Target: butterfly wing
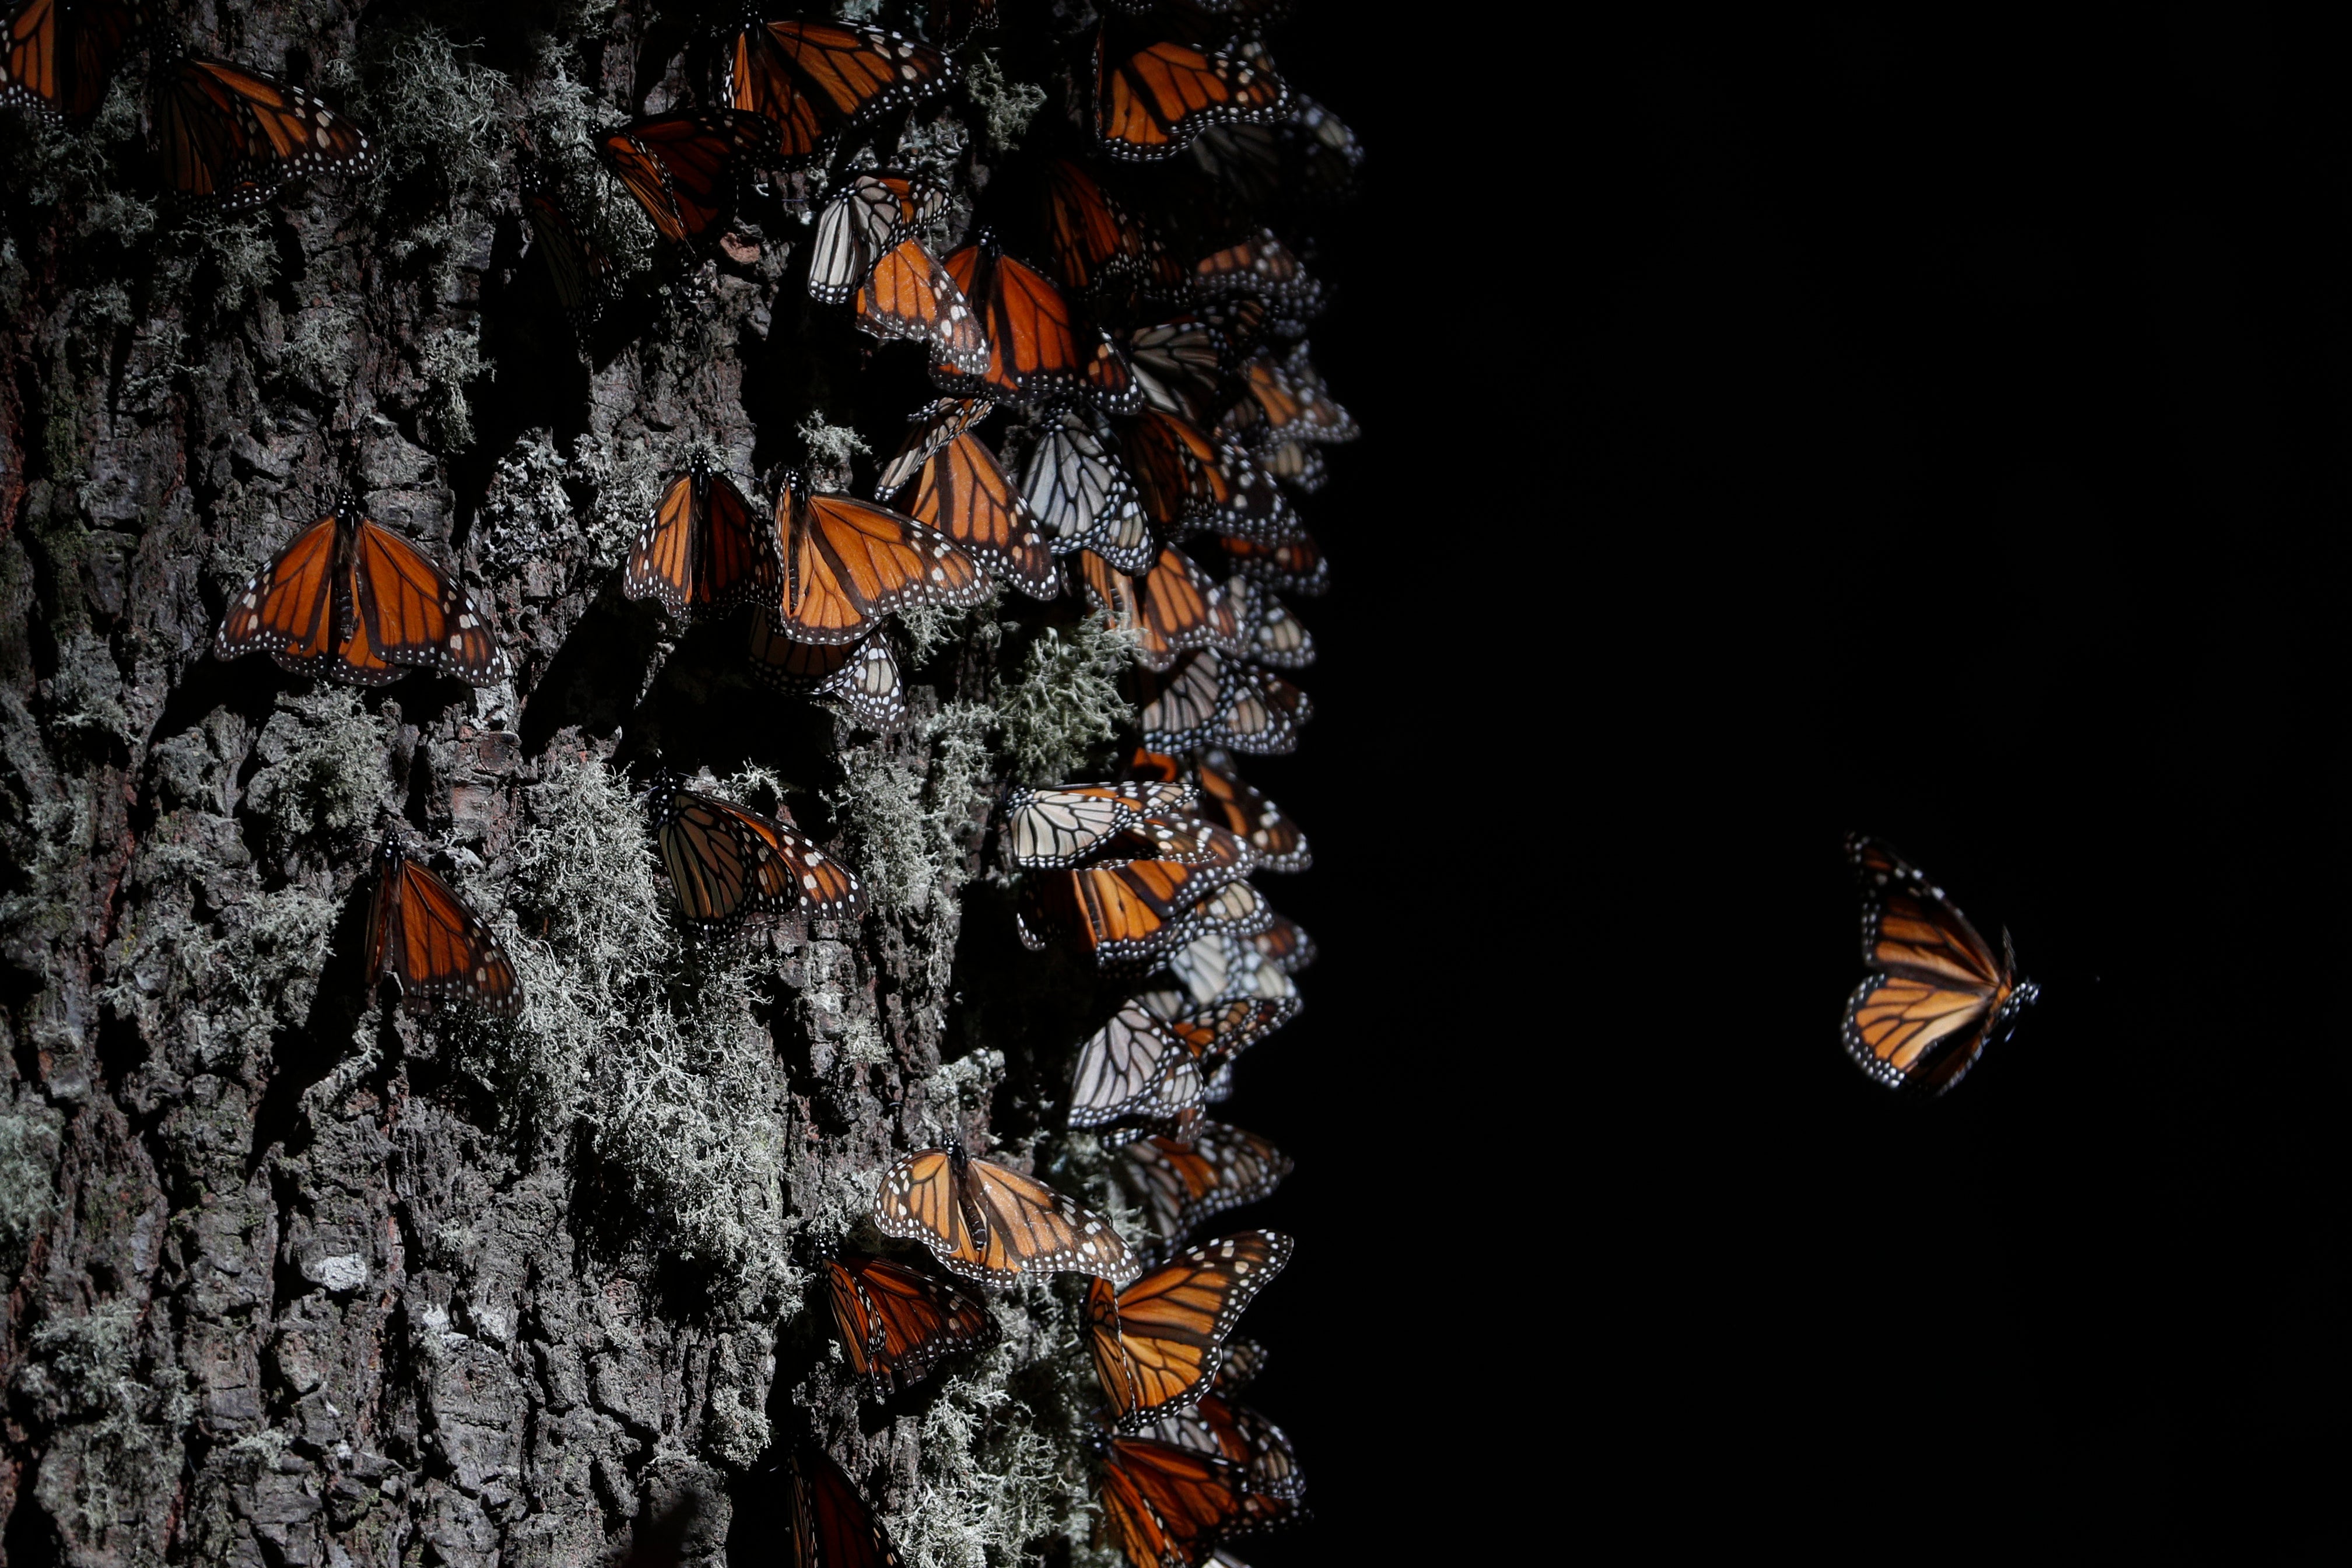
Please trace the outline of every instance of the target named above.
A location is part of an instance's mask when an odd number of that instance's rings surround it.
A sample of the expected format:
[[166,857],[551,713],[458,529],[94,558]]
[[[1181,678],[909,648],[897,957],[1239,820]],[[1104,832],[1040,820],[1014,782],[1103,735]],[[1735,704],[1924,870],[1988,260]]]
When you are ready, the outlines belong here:
[[1267,587],[1303,597],[1318,597],[1328,587],[1328,564],[1314,540],[1303,531],[1296,530],[1279,543],[1265,542],[1241,536],[1226,536],[1220,541],[1235,570]]
[[1290,1238],[1272,1231],[1248,1231],[1189,1249],[1120,1290],[1110,1311],[1099,1310],[1110,1294],[1098,1281],[1089,1297],[1089,1334],[1098,1371],[1112,1369],[1102,1380],[1116,1424],[1129,1427],[1199,1400],[1222,1364],[1221,1344],[1259,1290],[1286,1266],[1294,1248]]
[[1252,1514],[1246,1469],[1221,1457],[1146,1438],[1113,1437],[1107,1446],[1100,1492],[1107,1531],[1136,1568],[1190,1568],[1223,1531],[1248,1522]]
[[772,592],[777,575],[772,532],[761,527],[749,501],[730,480],[698,457],[670,485],[634,541],[624,577],[623,594],[631,599],[655,598],[674,616],[719,612],[761,599]]
[[1171,295],[1183,284],[1182,267],[1134,215],[1102,190],[1090,175],[1068,160],[1056,158],[1047,162],[1040,189],[1049,265],[1061,283],[1077,294],[1129,298],[1151,290]]
[[[1226,661],[1223,674],[1234,690],[1234,697],[1223,721],[1224,745],[1238,752],[1259,756],[1288,754],[1297,747],[1299,727],[1312,717],[1312,706],[1305,691],[1276,674],[1239,660]],[[1213,649],[1203,657],[1216,657]]]
[[1200,1103],[1206,1085],[1201,1046],[1131,998],[1079,1048],[1067,1120],[1072,1127],[1101,1126],[1128,1117],[1170,1118]]
[[929,345],[937,361],[961,375],[979,375],[988,365],[989,348],[980,322],[953,278],[919,241],[907,238],[886,252],[854,295],[858,325],[878,339],[906,339]]
[[1863,891],[1863,960],[1875,972],[1857,988],[1848,1003],[1843,1033],[1849,1054],[1873,1077],[1893,1088],[1916,1086],[1939,1094],[1964,1077],[1993,1037],[2005,1031],[2019,1010],[2039,994],[2030,984],[2021,984],[1942,892],[1878,841],[1856,834],[1847,844]]
[[794,1568],[899,1568],[901,1560],[871,1511],[841,1469],[826,1454],[810,1445],[796,1448],[789,1458]]
[[878,1399],[920,1382],[941,1357],[955,1352],[992,1343],[998,1331],[993,1318],[978,1301],[934,1279],[884,1259],[848,1255],[828,1262],[828,1278],[835,1319],[855,1372],[868,1379],[873,1396]]
[[875,495],[877,499],[890,496],[916,478],[920,469],[938,449],[971,430],[992,412],[994,404],[984,399],[940,398],[913,418],[908,434],[877,481]]
[[772,908],[787,894],[787,881],[772,841],[751,827],[753,816],[733,804],[678,788],[667,793],[656,829],[656,841],[682,915],[701,935],[730,933],[752,914]]
[[1202,814],[1243,838],[1255,852],[1256,868],[1279,873],[1304,871],[1312,862],[1308,842],[1303,832],[1270,799],[1241,779],[1230,755],[1213,747],[1202,753],[1192,769],[1201,788]]
[[828,202],[818,220],[812,241],[808,290],[813,297],[828,305],[846,301],[878,257],[898,242],[919,205],[908,181],[858,174]]
[[813,839],[798,830],[740,807],[728,807],[738,831],[756,840],[767,854],[759,858],[753,879],[761,901],[778,907],[789,904],[804,916],[854,920],[861,915],[865,906],[861,888],[849,868],[824,853]]
[[[478,687],[504,679],[509,670],[488,618],[478,603],[447,572],[403,538],[362,517],[353,534],[354,577],[359,620],[374,655],[391,664],[425,668]],[[360,665],[356,653],[346,661]]]
[[1316,649],[1311,632],[1274,593],[1238,573],[1225,583],[1226,601],[1233,605],[1239,630],[1234,651],[1262,667],[1283,671],[1301,669],[1314,663]]
[[774,130],[765,119],[734,110],[717,110],[641,119],[602,135],[594,150],[636,199],[663,236],[679,244],[693,244],[718,225],[730,209],[741,173],[774,148]]
[[614,292],[614,273],[610,259],[586,237],[555,190],[535,177],[527,180],[522,189],[523,208],[533,235],[534,249],[542,255],[557,298],[580,338],[583,340]]
[[883,1236],[923,1243],[950,1271],[982,1283],[1003,1283],[984,1269],[980,1248],[965,1218],[953,1158],[946,1149],[926,1149],[906,1155],[887,1169],[880,1179],[870,1218]]
[[1087,358],[1081,354],[1070,308],[1056,287],[1045,277],[1002,252],[984,232],[980,239],[950,256],[944,267],[977,311],[988,349],[986,362],[978,372],[935,362],[933,378],[959,392],[1030,402],[1090,390]]
[[1131,782],[1097,785],[1074,785],[1054,789],[1017,789],[1008,793],[1004,804],[1008,847],[1014,864],[1031,868],[1071,866],[1112,838],[1158,815],[1188,812],[1198,800],[1198,789],[1186,784]]
[[1048,419],[1024,468],[1023,495],[1056,554],[1084,549],[1097,552],[1112,570],[1131,574],[1148,570],[1158,551],[1133,482],[1101,435],[1091,415],[1066,410]]
[[807,20],[744,23],[730,36],[722,93],[736,108],[759,113],[774,124],[780,137],[779,155],[788,162],[806,162],[825,150],[841,132],[942,91],[954,78],[953,62],[943,53],[886,30]]
[[[1134,1277],[1139,1267],[1108,1223],[1037,1182],[990,1162],[975,1159],[968,1162],[966,1197],[986,1222],[986,1241],[977,1262],[978,1277],[1002,1282],[1025,1272],[1071,1271],[1091,1274],[1120,1285]],[[951,1270],[958,1268],[954,1260],[943,1260]]]
[[469,1001],[501,1016],[513,1017],[520,1011],[521,995],[513,966],[488,925],[439,877],[387,842],[379,862],[379,881],[372,907],[368,945],[372,977],[390,973],[399,983],[404,1006],[413,1012],[428,1012],[442,1001]]
[[753,674],[765,684],[779,690],[839,702],[856,721],[878,731],[893,729],[906,720],[908,709],[900,668],[887,635],[877,631],[856,643],[822,645],[797,642],[778,632],[764,607],[751,617],[750,651]]
[[818,643],[846,643],[865,634],[885,614],[910,602],[966,606],[980,602],[989,591],[976,563],[961,548],[937,531],[889,509],[842,495],[811,495],[793,484],[783,503],[785,540],[782,629],[793,639]]
[[94,116],[101,106],[116,67],[131,42],[153,26],[152,6],[142,0],[27,0],[15,8],[0,38],[0,103],[31,107],[78,125]]
[[1030,598],[1053,599],[1060,593],[1059,573],[1047,543],[1035,526],[1025,501],[1013,490],[994,455],[978,436],[966,433],[940,447],[924,465],[909,515],[945,534],[982,562],[994,568]]
[[1139,671],[1139,722],[1145,745],[1152,749],[1171,752],[1194,751],[1230,740],[1225,723],[1242,695],[1239,683],[1225,680],[1223,660],[1213,649],[1201,649],[1180,655],[1166,673]]
[[163,183],[182,203],[235,212],[263,204],[289,181],[323,169],[362,165],[371,155],[367,138],[355,125],[312,96],[276,78],[209,57],[192,55],[178,59],[163,75],[157,90],[153,124]]
[[336,646],[336,573],[341,518],[332,513],[310,524],[252,579],[229,607],[215,640],[215,656],[228,660],[256,650],[266,652],[282,667],[302,674],[326,674]]
[[1095,123],[1097,141],[1113,157],[1133,161],[1154,161],[1172,156],[1211,123],[1274,120],[1286,110],[1288,94],[1281,79],[1247,60],[1217,54],[1171,38],[1135,46],[1119,28],[1107,23],[1097,38]]
[[1266,1140],[1243,1130],[1205,1119],[1198,1123],[1189,1141],[1163,1135],[1148,1135],[1124,1146],[1117,1171],[1119,1181],[1137,1196],[1163,1246],[1175,1246],[1198,1227],[1215,1216],[1268,1197],[1294,1168],[1294,1163]]

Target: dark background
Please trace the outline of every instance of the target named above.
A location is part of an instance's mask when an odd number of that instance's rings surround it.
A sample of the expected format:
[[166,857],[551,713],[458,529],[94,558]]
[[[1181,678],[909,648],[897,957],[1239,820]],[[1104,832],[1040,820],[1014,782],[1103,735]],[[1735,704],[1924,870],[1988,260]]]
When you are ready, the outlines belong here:
[[[1549,33],[1507,12],[1365,18],[1327,4],[1277,36],[1277,60],[1370,144],[1369,195],[1326,231],[1318,267],[1338,289],[1316,356],[1368,432],[1307,514],[1335,559],[1335,591],[1306,611],[1324,650],[1301,753],[1249,770],[1313,835],[1318,866],[1268,891],[1322,941],[1302,1020],[1245,1065],[1230,1114],[1300,1158],[1288,1188],[1247,1218],[1297,1231],[1299,1257],[1247,1322],[1276,1354],[1255,1401],[1292,1432],[1311,1471],[1316,1529],[1244,1552],[1255,1563],[1536,1560],[1638,1534],[1660,1555],[1769,1547],[1821,1561],[2343,1562],[2347,1056],[2340,979],[2351,108],[2347,39],[2254,5],[2146,6],[2060,18],[2031,6],[1654,9],[1642,28]],[[1874,1086],[1843,1059],[1836,1022],[1861,969],[1843,833],[1879,833],[1927,870],[1989,935],[2007,926],[2045,1000],[1948,1098],[1914,1104]]]

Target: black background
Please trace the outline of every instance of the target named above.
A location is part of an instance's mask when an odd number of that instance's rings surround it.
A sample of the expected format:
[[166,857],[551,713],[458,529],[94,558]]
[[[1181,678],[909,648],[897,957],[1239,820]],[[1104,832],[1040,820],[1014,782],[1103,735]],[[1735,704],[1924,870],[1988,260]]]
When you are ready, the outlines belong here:
[[[1245,1218],[1296,1231],[1300,1253],[1246,1324],[1276,1354],[1255,1401],[1292,1431],[1311,1473],[1316,1527],[1244,1552],[1253,1563],[1536,1560],[1635,1539],[1658,1557],[1763,1547],[1830,1562],[1960,1559],[2315,1563],[2345,1561],[2347,1025],[2342,1012],[2343,658],[2352,126],[2347,39],[2259,6],[1653,9],[1640,28],[1547,32],[1506,12],[1369,15],[1326,4],[1277,34],[1277,59],[1370,145],[1368,196],[1326,230],[1318,268],[1338,289],[1316,356],[1367,431],[1307,514],[1336,563],[1301,753],[1249,770],[1313,835],[1317,867],[1266,888],[1323,943],[1301,1021],[1248,1061],[1228,1114],[1299,1157],[1286,1190]],[[1861,969],[1843,832],[1882,834],[1942,883],[1988,934],[2008,927],[2044,1002],[1947,1099],[1916,1104],[1876,1088],[1843,1058],[1836,1021]]]

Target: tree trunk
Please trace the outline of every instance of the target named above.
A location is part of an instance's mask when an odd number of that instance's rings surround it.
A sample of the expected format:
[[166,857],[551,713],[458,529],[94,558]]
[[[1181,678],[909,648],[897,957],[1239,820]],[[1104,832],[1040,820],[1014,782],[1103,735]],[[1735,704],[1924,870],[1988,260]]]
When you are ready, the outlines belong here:
[[[0,1259],[13,1285],[1,1321],[0,1561],[573,1564],[609,1559],[650,1519],[682,1528],[689,1563],[780,1551],[767,1456],[806,1430],[852,1463],[912,1563],[1091,1560],[1085,1380],[1066,1280],[1003,1296],[1004,1343],[884,1408],[858,1409],[810,1271],[814,1249],[856,1222],[886,1161],[949,1130],[1083,1179],[1088,1147],[1040,1125],[1097,986],[1090,967],[1021,955],[981,846],[1002,783],[1104,766],[1121,649],[1062,603],[912,618],[911,724],[885,737],[746,680],[740,622],[687,631],[618,594],[616,568],[663,476],[701,441],[747,479],[787,460],[844,466],[846,426],[882,434],[924,395],[909,350],[879,357],[785,276],[798,226],[741,225],[758,256],[682,267],[613,192],[589,215],[625,275],[624,298],[577,348],[518,208],[518,123],[583,203],[595,193],[583,132],[690,97],[674,59],[689,37],[634,3],[472,7],[262,0],[195,27],[196,47],[310,86],[368,130],[378,155],[367,176],[318,176],[244,216],[182,216],[156,196],[135,57],[86,131],[0,114],[6,228],[0,261],[0,829],[5,835]],[[482,692],[423,674],[364,693],[208,653],[227,596],[348,485],[368,514],[446,552],[494,612],[516,673]],[[877,913],[698,946],[672,925],[637,791],[659,762],[791,811],[859,870]],[[419,1021],[362,969],[369,848],[394,822],[500,930],[529,998],[511,1025],[458,1008]],[[967,98],[916,112],[900,148],[968,196],[1039,95],[982,69]]]

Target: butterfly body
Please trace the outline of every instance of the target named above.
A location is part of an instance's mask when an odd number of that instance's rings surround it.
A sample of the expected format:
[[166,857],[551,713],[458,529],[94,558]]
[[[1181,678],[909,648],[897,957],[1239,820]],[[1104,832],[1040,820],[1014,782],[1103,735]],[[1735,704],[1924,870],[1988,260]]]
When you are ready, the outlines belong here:
[[1968,1073],[1989,1044],[2007,1036],[2022,1009],[2039,998],[2039,987],[2018,977],[2012,954],[1997,955],[1937,886],[1874,840],[1856,834],[1848,840],[1848,852],[1860,881],[1864,903],[1863,956],[1874,973],[1852,993],[1843,1032],[1849,1054],[1873,1079],[1890,1087],[1944,1093]]
[[398,981],[404,1006],[412,1012],[430,1012],[441,1001],[463,1000],[511,1018],[521,1010],[521,992],[512,964],[485,922],[439,877],[407,855],[396,839],[387,837],[378,854],[378,882],[371,904],[365,946],[370,981],[389,974]]
[[660,791],[656,840],[681,915],[696,931],[710,936],[730,934],[753,915],[793,912],[811,916],[854,920],[864,909],[863,896],[856,877],[805,834],[737,804],[672,785]]
[[773,531],[762,527],[751,505],[731,481],[698,454],[671,483],[634,541],[624,575],[623,594],[629,599],[654,598],[674,616],[717,612],[772,596],[781,570]]
[[779,502],[777,522],[782,543],[782,587],[776,619],[779,629],[794,640],[818,643],[845,643],[860,639],[891,611],[914,602],[968,607],[987,598],[988,585],[974,559],[940,532],[893,510],[844,495],[811,492],[798,475],[790,475]]
[[894,1163],[881,1176],[873,1209],[874,1223],[885,1236],[923,1242],[950,1271],[981,1283],[1003,1287],[1027,1272],[1087,1272],[1124,1284],[1139,1268],[1108,1224],[1041,1184],[989,1161],[971,1158],[952,1140],[947,1147],[917,1151]]

